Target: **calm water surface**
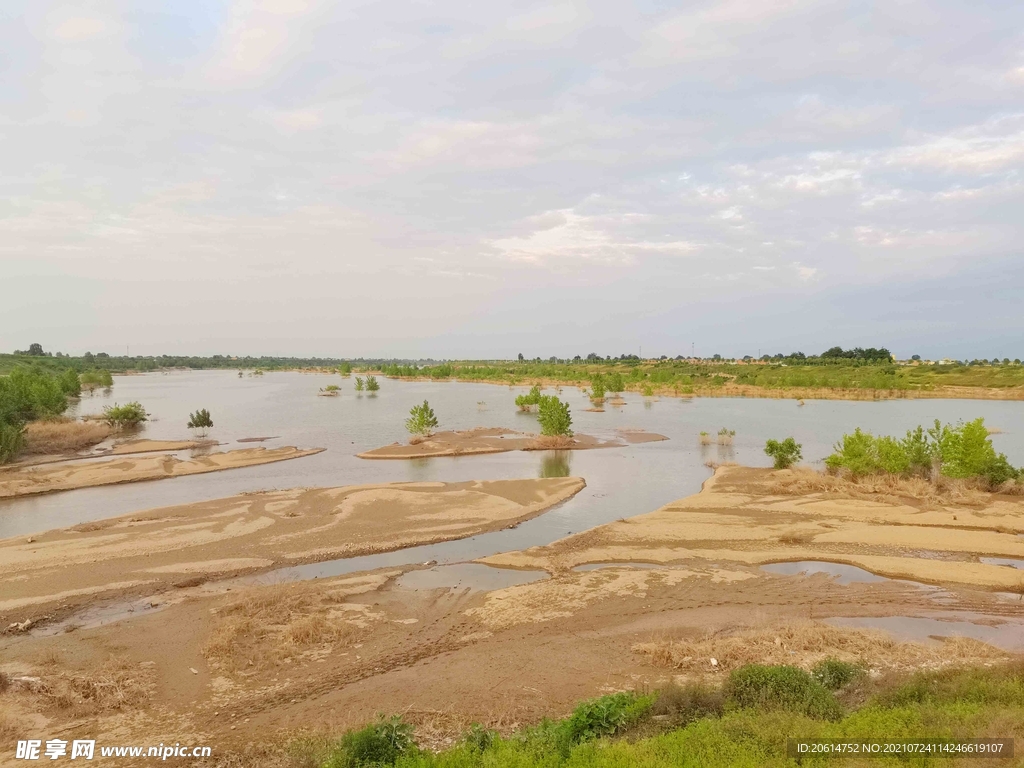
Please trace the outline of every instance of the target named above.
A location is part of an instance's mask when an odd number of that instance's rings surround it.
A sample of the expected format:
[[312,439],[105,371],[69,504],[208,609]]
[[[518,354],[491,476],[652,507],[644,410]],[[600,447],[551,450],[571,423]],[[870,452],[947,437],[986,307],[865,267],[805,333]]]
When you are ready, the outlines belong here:
[[[274,436],[265,446],[293,445],[328,449],[319,455],[261,466],[158,481],[86,489],[0,503],[0,537],[22,535],[152,508],[218,498],[252,490],[405,481],[456,481],[574,475],[586,478],[587,488],[570,501],[517,528],[389,555],[395,562],[454,561],[540,544],[610,521],[651,511],[673,500],[697,492],[710,473],[704,462],[728,460],[761,467],[770,463],[762,451],[765,439],[793,436],[802,444],[805,461],[820,462],[843,433],[858,426],[876,433],[900,435],[916,424],[985,417],[987,424],[1004,430],[992,439],[1016,466],[1024,463],[1024,402],[933,400],[867,402],[809,401],[801,408],[792,400],[695,398],[648,400],[633,394],[626,395],[627,405],[596,414],[583,411],[590,405],[578,388],[564,387],[561,397],[571,404],[574,430],[598,436],[613,436],[616,428],[639,428],[664,434],[671,440],[619,448],[571,452],[526,452],[406,461],[371,461],[355,458],[356,453],[406,438],[404,421],[411,406],[428,399],[444,430],[492,425],[537,432],[536,416],[518,413],[513,400],[524,388],[456,382],[407,382],[380,378],[381,390],[375,397],[354,394],[353,380],[334,375],[285,372],[238,378],[235,371],[196,371],[116,377],[112,392],[82,398],[76,414],[97,413],[112,402],[140,401],[153,417],[141,436],[152,439],[188,438],[185,426],[191,410],[209,408],[216,426],[209,435],[224,444],[219,450],[252,447],[240,438]],[[733,447],[699,446],[699,431],[717,432],[722,426],[737,431]],[[340,398],[317,397],[317,391],[331,382],[343,386]]]

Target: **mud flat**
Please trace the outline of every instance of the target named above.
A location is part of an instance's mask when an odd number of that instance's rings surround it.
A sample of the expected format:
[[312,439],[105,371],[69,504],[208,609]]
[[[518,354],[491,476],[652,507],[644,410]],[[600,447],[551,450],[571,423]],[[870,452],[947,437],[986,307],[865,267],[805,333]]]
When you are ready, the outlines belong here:
[[55,492],[95,486],[162,479],[259,465],[307,456],[320,452],[324,449],[303,449],[289,446],[267,450],[261,447],[214,453],[182,461],[169,454],[151,456],[127,457],[100,461],[61,462],[55,465],[13,467],[0,470],[0,499]]
[[858,498],[830,489],[793,495],[787,492],[787,480],[800,480],[794,472],[723,466],[707,481],[699,494],[676,501],[654,512],[612,523],[541,547],[489,557],[480,561],[495,566],[542,569],[556,575],[588,563],[619,562],[669,563],[694,560],[748,565],[792,561],[825,561],[852,565],[886,577],[936,584],[956,584],[1012,592],[1024,592],[1024,573],[1014,568],[982,562],[981,557],[1023,558],[1024,550],[1024,498],[980,493],[966,505],[951,499],[921,499],[886,496]]
[[359,459],[406,459],[462,456],[497,453],[521,450],[580,450],[601,448],[620,447],[628,443],[650,442],[669,439],[664,436],[638,430],[620,430],[621,439],[604,440],[590,436],[577,434],[572,438],[553,438],[501,428],[477,428],[472,430],[439,432],[415,443],[396,443],[358,454]]
[[261,492],[181,506],[163,508],[44,533],[34,537],[0,540],[0,616],[4,627],[97,598],[158,593],[167,589],[243,572],[258,572],[275,566],[354,556],[455,539],[505,527],[535,516],[578,493],[586,485],[581,478],[564,478],[448,483],[407,483]]

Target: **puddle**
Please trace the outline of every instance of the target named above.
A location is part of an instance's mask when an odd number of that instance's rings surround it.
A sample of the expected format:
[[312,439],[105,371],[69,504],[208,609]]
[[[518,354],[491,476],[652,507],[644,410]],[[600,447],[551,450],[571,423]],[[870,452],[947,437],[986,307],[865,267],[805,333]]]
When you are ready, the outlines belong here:
[[36,629],[30,629],[29,634],[33,636],[51,636],[81,629],[91,629],[126,619],[158,612],[170,603],[153,603],[154,598],[139,598],[131,600],[119,600],[92,606],[77,612],[62,621],[46,624]]
[[980,557],[980,562],[987,564],[1002,566],[1006,566],[1017,569],[1024,570],[1024,559]]
[[799,562],[787,562],[762,565],[761,570],[781,575],[810,575],[818,573],[823,573],[835,577],[838,583],[842,585],[853,583],[870,583],[888,581],[889,579],[872,573],[859,567],[843,564],[820,561],[801,561]]
[[550,577],[546,572],[540,571],[499,568],[473,563],[436,566],[428,569],[409,571],[397,579],[396,584],[401,588],[422,590],[443,588],[488,591],[529,583]]
[[899,639],[926,642],[945,637],[966,637],[975,639],[1009,651],[1024,651],[1024,624],[1017,622],[1007,622],[994,626],[974,622],[964,618],[985,619],[990,618],[979,614],[954,614],[955,618],[883,617],[841,617],[825,619],[826,623],[840,627],[880,629]]
[[642,562],[605,562],[601,563],[590,563],[577,566],[571,570],[579,572],[597,570],[608,568],[621,568],[652,569],[660,569],[670,567],[664,564],[657,564]]

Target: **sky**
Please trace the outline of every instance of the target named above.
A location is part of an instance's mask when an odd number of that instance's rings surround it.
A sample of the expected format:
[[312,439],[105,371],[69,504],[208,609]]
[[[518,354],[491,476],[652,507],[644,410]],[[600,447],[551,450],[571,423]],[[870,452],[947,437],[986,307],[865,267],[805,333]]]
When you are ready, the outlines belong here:
[[1024,358],[1024,3],[932,0],[783,0],[524,2],[263,0],[7,1],[0,4],[0,350],[26,349],[31,342],[66,353],[221,354],[482,358],[638,353],[648,356],[815,353],[832,346],[886,346],[899,356]]

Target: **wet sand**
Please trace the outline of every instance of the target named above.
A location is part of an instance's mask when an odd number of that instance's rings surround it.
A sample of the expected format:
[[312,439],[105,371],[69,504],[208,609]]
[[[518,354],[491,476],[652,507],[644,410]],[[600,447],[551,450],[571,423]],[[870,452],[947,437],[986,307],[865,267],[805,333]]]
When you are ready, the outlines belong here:
[[308,456],[320,452],[324,449],[303,449],[290,446],[272,449],[253,448],[213,453],[183,461],[169,454],[134,458],[130,456],[102,461],[63,462],[38,466],[17,466],[0,470],[0,498],[10,498],[97,486],[162,479],[258,465]]
[[148,511],[28,537],[0,540],[0,620],[4,624],[36,619],[41,615],[101,597],[156,594],[172,587],[242,573],[260,572],[278,566],[368,554],[465,537],[512,525],[535,516],[575,495],[586,485],[579,477],[525,480],[448,483],[408,483],[264,492]]
[[884,576],[936,584],[961,584],[988,589],[1024,592],[1024,570],[980,562],[980,556],[1024,557],[1024,497],[983,494],[985,502],[977,507],[906,498],[901,501],[830,497],[826,491],[795,496],[780,495],[772,484],[790,473],[723,465],[705,484],[701,493],[672,503],[654,512],[601,526],[542,547],[496,555],[481,561],[496,566],[541,569],[557,575],[585,563],[640,561],[654,563],[669,563],[690,559],[755,565],[774,562],[821,560],[853,565]]
[[427,438],[408,444],[396,443],[358,454],[359,459],[406,459],[463,456],[498,453],[521,450],[581,450],[620,447],[628,443],[650,442],[669,439],[664,436],[638,430],[620,430],[621,439],[606,440],[579,434],[571,438],[552,438],[501,428],[477,428],[472,430],[439,432]]

